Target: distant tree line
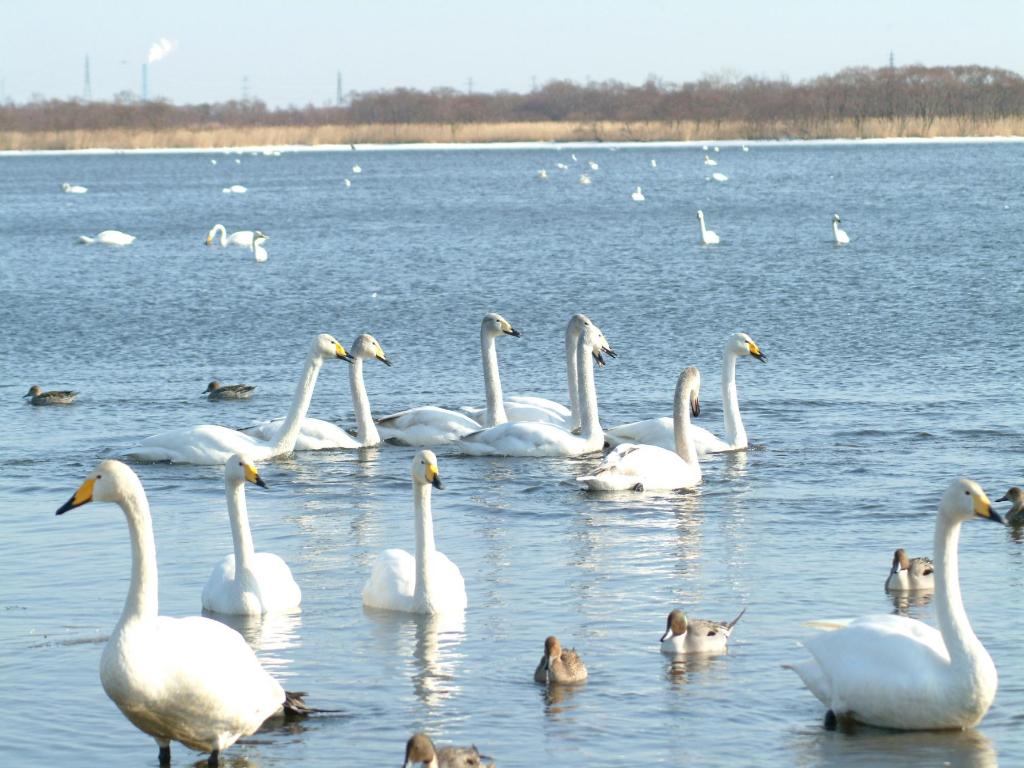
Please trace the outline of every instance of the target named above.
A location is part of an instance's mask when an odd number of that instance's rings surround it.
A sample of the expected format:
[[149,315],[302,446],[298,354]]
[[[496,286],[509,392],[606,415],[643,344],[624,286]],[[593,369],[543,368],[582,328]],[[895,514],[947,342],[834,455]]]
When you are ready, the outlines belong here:
[[463,93],[447,87],[423,91],[405,88],[355,93],[345,106],[310,106],[272,109],[258,99],[207,104],[177,105],[161,100],[141,101],[126,91],[110,102],[34,99],[28,103],[0,103],[0,131],[64,131],[109,129],[150,130],[203,127],[302,126],[377,124],[443,124],[610,121],[675,123],[684,121],[709,128],[724,122],[747,124],[753,137],[763,127],[782,122],[812,128],[835,122],[852,122],[855,126],[868,119],[911,120],[926,129],[937,118],[955,118],[974,123],[1024,115],[1024,78],[1012,71],[978,66],[932,67],[908,66],[893,68],[853,68],[798,83],[754,77],[737,79],[709,76],[695,82],[671,84],[652,77],[639,87],[614,81],[581,84],[563,80],[552,81],[529,93]]

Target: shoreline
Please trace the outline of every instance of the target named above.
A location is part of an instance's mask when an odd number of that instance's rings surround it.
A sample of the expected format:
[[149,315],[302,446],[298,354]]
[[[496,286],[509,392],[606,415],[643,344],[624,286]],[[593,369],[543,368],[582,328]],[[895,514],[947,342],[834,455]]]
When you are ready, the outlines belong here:
[[22,132],[0,131],[1,155],[76,152],[112,153],[123,152],[160,152],[343,151],[353,149],[452,149],[574,147],[666,146],[681,147],[716,144],[720,146],[896,143],[1024,141],[1024,116],[990,121],[971,121],[964,118],[938,118],[931,120],[875,118],[834,122],[773,122],[753,124],[744,122],[558,122],[435,124],[383,124],[307,126],[262,126],[242,127],[206,126],[145,130],[112,129]]

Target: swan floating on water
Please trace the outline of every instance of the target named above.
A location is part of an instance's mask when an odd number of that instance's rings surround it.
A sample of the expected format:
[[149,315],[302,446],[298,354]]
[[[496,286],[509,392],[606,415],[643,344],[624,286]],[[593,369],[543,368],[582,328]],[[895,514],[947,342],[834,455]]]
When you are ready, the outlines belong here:
[[545,180],[549,178],[547,170],[542,168],[538,170],[536,174],[536,178],[541,180]]
[[645,197],[642,192],[641,186],[637,185],[635,189],[631,194],[631,199],[636,202],[641,202],[645,201]]
[[689,619],[682,610],[676,609],[670,612],[666,624],[666,629],[660,640],[661,652],[670,655],[699,654],[720,654],[726,652],[729,638],[732,630],[745,613],[745,608],[731,622],[721,622],[699,619]]
[[218,380],[213,380],[208,385],[206,389],[200,396],[205,396],[210,400],[245,400],[250,399],[255,388],[253,385],[238,384],[222,385]]
[[568,170],[569,166],[566,164],[559,162],[556,163],[556,168],[557,168],[564,171]]
[[248,518],[244,484],[249,482],[263,488],[267,487],[252,461],[236,453],[225,463],[225,492],[233,542],[233,553],[227,555],[214,568],[203,590],[202,605],[205,610],[230,615],[261,615],[265,613],[294,611],[300,606],[301,592],[284,560],[275,554],[255,551]]
[[546,684],[577,684],[586,681],[588,674],[587,669],[581,658],[575,649],[563,649],[556,636],[550,636],[545,639],[544,653],[534,673],[535,682]]
[[657,168],[657,160],[655,159],[651,159],[650,162],[650,166],[653,170]]
[[715,172],[711,174],[711,179],[718,182],[724,182],[729,180],[729,178],[726,174],[719,172]]
[[[740,332],[732,335],[725,345],[721,382],[725,436],[725,440],[720,439],[706,429],[695,425],[691,429],[697,452],[701,455],[712,453],[745,449],[749,444],[740,414],[735,377],[736,358],[749,356],[766,363],[766,357],[756,343],[748,334]],[[629,423],[608,429],[605,433],[607,441],[612,445],[624,442],[631,442],[659,446],[673,451],[676,445],[673,421],[668,416]]]
[[266,249],[263,245],[270,237],[261,233],[257,233],[253,239],[250,248],[256,262],[266,262],[268,259],[268,253]]
[[696,487],[701,481],[702,475],[691,432],[690,415],[696,416],[700,413],[699,400],[700,374],[696,367],[688,367],[679,375],[675,392],[673,425],[675,446],[673,451],[659,446],[627,443],[616,446],[590,474],[577,477],[577,481],[590,491],[655,490],[671,490]]
[[[380,418],[376,422],[383,439],[416,446],[432,446],[451,442],[480,429],[480,423],[464,413],[433,406],[421,406]],[[483,363],[486,403],[485,419],[486,427],[507,422],[498,367],[495,339],[505,335],[519,338],[521,333],[499,314],[490,313],[482,319],[480,333],[480,344]]]
[[425,733],[417,732],[407,741],[403,768],[413,768],[417,764],[431,768],[494,768],[494,762],[481,762],[490,758],[482,757],[475,746],[466,747],[448,746],[436,749],[433,743]]
[[[333,449],[356,449],[377,446],[382,442],[371,413],[370,406],[363,379],[363,360],[377,360],[390,368],[391,362],[376,339],[369,334],[363,333],[356,339],[350,350],[352,358],[349,374],[351,395],[357,426],[355,437],[334,423],[309,417],[303,419],[294,450],[299,451]],[[285,421],[284,417],[256,424],[241,431],[265,441],[274,440]]]
[[909,558],[904,549],[900,548],[895,551],[890,572],[885,583],[885,589],[890,592],[899,591],[910,591],[933,590],[935,585],[934,576],[934,565],[929,558],[923,557]]
[[34,406],[57,405],[68,405],[72,404],[77,396],[78,392],[74,391],[44,391],[37,385],[33,385],[22,398],[28,398],[30,403]]
[[524,456],[573,456],[599,451],[604,443],[604,435],[599,421],[596,390],[594,382],[594,362],[604,366],[603,353],[615,358],[615,353],[599,328],[591,322],[582,332],[577,343],[577,372],[581,403],[581,429],[579,435],[549,423],[537,422],[523,422],[503,423],[468,434],[459,441],[459,447],[462,452],[473,455]]
[[599,166],[600,167],[598,163],[594,161],[588,161],[588,167],[589,167],[591,171],[595,171],[599,170]]
[[350,188],[352,185],[351,179],[345,178],[343,180],[343,184],[346,188]]
[[219,232],[219,245],[223,247],[230,246],[243,247],[251,249],[254,237],[261,237],[265,235],[259,230],[237,231],[228,236],[224,225],[218,223],[211,228],[204,242],[205,245],[213,245],[217,240],[217,236]]
[[[240,184],[235,184],[228,187],[222,188],[222,192],[228,194],[244,194],[248,192],[247,187]],[[241,161],[236,160],[237,163]]]
[[703,161],[705,166],[717,166],[717,161],[711,158],[706,154]]
[[589,185],[593,182],[590,177],[587,173],[581,173],[578,180],[580,184],[585,185]]
[[136,239],[136,237],[117,230],[105,230],[100,232],[94,237],[87,236],[83,235],[79,237],[79,243],[88,245],[97,244],[115,246],[126,246],[132,244]]
[[64,182],[61,187],[65,193],[76,194],[84,194],[88,192],[88,188],[81,185],[77,185],[66,182]]
[[363,171],[362,170],[361,166],[357,164],[354,164],[351,169],[353,174],[359,174]]
[[223,464],[235,453],[246,455],[251,461],[260,461],[294,451],[302,420],[307,412],[318,376],[324,360],[341,359],[352,363],[352,357],[333,336],[323,333],[316,336],[306,359],[302,377],[296,389],[290,411],[274,440],[263,440],[223,426],[206,425],[174,430],[149,437],[126,453],[129,457],[142,461],[214,465]]
[[443,489],[435,455],[430,450],[420,450],[412,461],[412,480],[416,526],[416,551],[414,556],[401,549],[387,549],[379,555],[362,592],[363,604],[369,607],[415,614],[438,614],[462,611],[468,606],[463,577],[458,567],[435,547],[431,501],[431,488]]
[[832,220],[832,226],[835,245],[844,245],[849,244],[850,240],[848,235],[844,230],[839,227],[841,220],[838,213],[834,213]]
[[698,209],[697,215],[700,231],[700,241],[702,245],[720,244],[720,237],[714,231],[706,229],[703,211]]
[[160,765],[170,764],[170,741],[177,741],[194,750],[210,753],[208,765],[217,766],[219,754],[241,737],[251,735],[270,718],[287,711],[298,714],[310,711],[301,701],[301,694],[289,694],[263,667],[240,633],[217,621],[202,617],[172,618],[158,615],[157,561],[150,509],[141,481],[130,468],[118,461],[109,460],[102,462],[58,511],[58,515],[93,501],[114,502],[122,508],[128,524],[132,545],[131,579],[123,611],[104,648],[100,664],[100,679],[106,693],[131,723],[158,742]]
[[975,516],[1003,524],[983,490],[973,481],[961,478],[952,483],[940,501],[934,536],[937,629],[916,620],[892,614],[863,616],[834,631],[822,633],[803,642],[813,658],[790,666],[827,709],[825,728],[834,729],[840,720],[853,720],[872,726],[905,730],[961,729],[976,725],[988,711],[997,689],[998,677],[995,665],[971,627],[961,598],[957,549],[961,525]]

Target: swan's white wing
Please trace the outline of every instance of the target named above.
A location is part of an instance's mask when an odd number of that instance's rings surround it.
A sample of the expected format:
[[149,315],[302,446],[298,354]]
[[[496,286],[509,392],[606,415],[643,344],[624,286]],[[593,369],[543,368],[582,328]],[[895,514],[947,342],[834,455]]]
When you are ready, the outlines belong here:
[[253,238],[254,234],[253,231],[238,231],[226,237],[226,246],[236,246],[248,248],[252,247]]
[[460,446],[464,452],[473,455],[521,456],[526,457],[559,456],[579,455],[590,450],[585,440],[553,425],[536,422],[510,422],[469,434],[461,439]]
[[382,439],[396,441],[415,446],[428,446],[454,442],[463,436],[480,429],[480,425],[466,414],[433,406],[424,406],[411,409],[377,419],[378,429]]
[[[571,411],[564,406],[551,400],[543,398],[530,396],[511,396],[503,401],[508,422],[531,421],[549,423],[564,428],[571,424]],[[486,408],[474,406],[465,406],[459,409],[483,426],[486,412]]]
[[126,452],[127,456],[142,461],[184,463],[210,465],[224,464],[235,453],[247,454],[253,461],[270,457],[270,444],[238,431],[215,425],[200,425],[195,427],[173,430],[146,438],[136,447]]
[[[300,431],[294,451],[312,451],[330,449],[357,449],[362,447],[358,441],[339,426],[323,420],[307,417],[302,420]],[[262,422],[245,428],[241,431],[258,439],[269,442],[276,440],[279,431],[284,421],[284,416],[276,419]]]
[[596,469],[588,475],[576,478],[589,490],[600,491],[628,490],[640,485],[646,490],[667,490],[692,487],[700,482],[701,476],[699,468],[689,465],[676,452],[650,445],[621,444],[610,452]]
[[389,549],[380,553],[375,561],[369,578],[365,584],[362,593],[363,604],[370,607],[397,611],[412,612],[416,577],[416,567],[415,558],[406,551],[398,549]]
[[432,607],[435,612],[440,613],[460,611],[466,608],[468,601],[463,577],[459,568],[446,555],[436,550],[432,555],[430,561],[432,591],[434,595]]
[[[670,451],[675,451],[675,441],[672,417],[660,417],[625,424],[605,430],[605,440],[613,446],[623,443],[636,443],[661,447]],[[708,430],[697,425],[691,424],[690,432],[696,451],[702,456],[712,453],[734,450],[733,446],[720,439]]]
[[259,590],[264,612],[291,611],[297,609],[301,602],[301,591],[293,576],[287,563],[277,554],[266,552],[256,552],[253,567],[259,586]]

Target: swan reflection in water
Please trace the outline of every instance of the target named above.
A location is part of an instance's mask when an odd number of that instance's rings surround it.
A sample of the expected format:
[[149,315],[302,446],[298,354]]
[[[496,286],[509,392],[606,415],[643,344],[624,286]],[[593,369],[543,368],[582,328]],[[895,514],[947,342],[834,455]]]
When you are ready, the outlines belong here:
[[871,765],[902,766],[956,766],[960,768],[996,768],[999,764],[997,749],[985,734],[977,730],[896,732],[855,724],[842,732],[832,733],[817,729],[805,744],[796,746],[803,755],[794,760],[793,764],[827,765],[833,768],[851,768]]
[[204,610],[203,615],[228,626],[240,633],[252,649],[259,655],[260,661],[266,668],[273,670],[283,670],[291,664],[293,655],[291,651],[301,645],[299,632],[301,625],[301,612],[297,610],[289,613],[270,613],[259,616],[221,614]]

